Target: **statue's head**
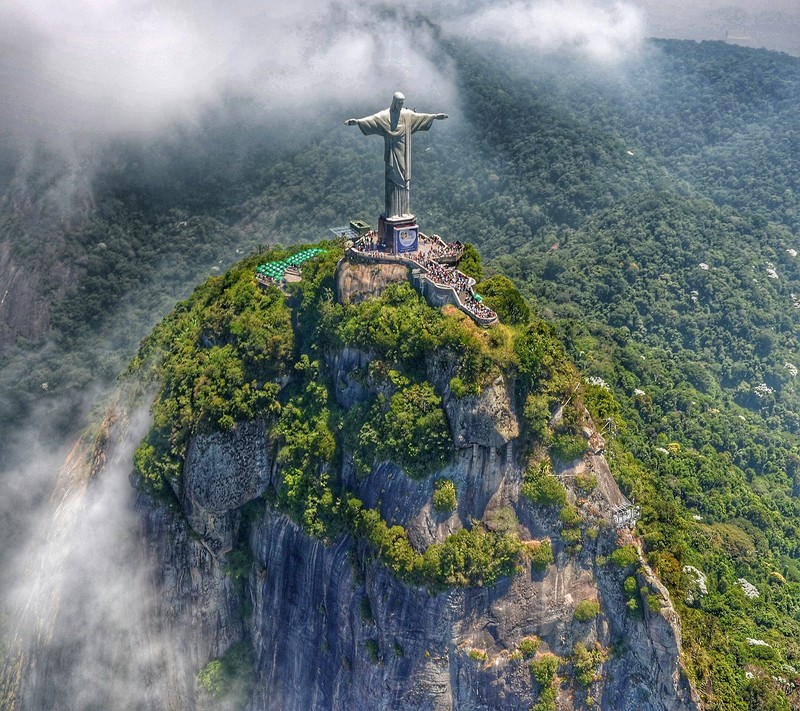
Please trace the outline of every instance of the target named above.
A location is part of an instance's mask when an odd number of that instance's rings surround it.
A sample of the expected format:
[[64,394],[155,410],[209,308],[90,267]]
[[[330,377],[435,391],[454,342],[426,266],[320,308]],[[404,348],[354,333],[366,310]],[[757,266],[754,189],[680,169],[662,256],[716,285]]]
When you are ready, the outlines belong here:
[[405,98],[402,93],[398,91],[394,93],[393,98],[392,104],[391,108],[394,110],[398,110],[402,109]]

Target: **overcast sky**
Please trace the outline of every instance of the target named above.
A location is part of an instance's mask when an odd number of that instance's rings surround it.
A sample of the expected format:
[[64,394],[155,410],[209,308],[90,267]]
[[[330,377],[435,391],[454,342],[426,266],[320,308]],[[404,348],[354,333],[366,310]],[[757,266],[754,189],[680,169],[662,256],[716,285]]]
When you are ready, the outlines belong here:
[[[156,131],[174,122],[187,123],[228,95],[250,96],[266,111],[299,112],[316,103],[348,98],[358,105],[372,98],[385,104],[398,86],[423,110],[429,98],[447,104],[452,88],[448,67],[432,60],[436,53],[430,34],[418,26],[415,30],[375,0],[342,3],[335,0],[280,2],[276,0],[75,0],[55,4],[47,0],[5,0],[0,6],[0,130],[21,141],[37,136],[69,142]],[[725,39],[727,33],[745,43],[788,49],[800,42],[798,0],[516,0],[487,3],[482,0],[404,0],[401,12],[429,14],[451,33],[493,38],[505,44],[547,52],[566,48],[595,62],[616,63],[634,59],[645,36]]]

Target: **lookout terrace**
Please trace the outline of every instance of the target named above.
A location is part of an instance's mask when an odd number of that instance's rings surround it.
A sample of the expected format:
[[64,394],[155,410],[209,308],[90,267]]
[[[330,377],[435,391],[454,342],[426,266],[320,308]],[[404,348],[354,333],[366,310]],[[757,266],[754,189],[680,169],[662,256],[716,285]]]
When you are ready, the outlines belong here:
[[[334,233],[341,237],[349,238],[346,242],[347,247],[343,261],[353,265],[364,264],[408,267],[406,274],[417,291],[434,307],[450,304],[469,315],[480,326],[490,326],[498,321],[497,314],[483,303],[482,297],[474,291],[475,280],[456,268],[465,248],[459,241],[447,243],[437,233],[429,237],[415,229],[412,233],[400,231],[393,239],[386,240],[386,231],[362,230],[365,223],[353,221],[348,228],[334,228]],[[387,273],[387,283],[403,277],[403,272],[389,269]]]

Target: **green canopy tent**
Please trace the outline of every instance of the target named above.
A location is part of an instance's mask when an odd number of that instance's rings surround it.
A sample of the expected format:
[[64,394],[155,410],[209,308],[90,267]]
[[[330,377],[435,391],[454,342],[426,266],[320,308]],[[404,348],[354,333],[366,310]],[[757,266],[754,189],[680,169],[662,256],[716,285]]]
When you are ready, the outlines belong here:
[[256,268],[256,273],[264,275],[278,280],[282,279],[286,270],[290,266],[299,266],[317,255],[327,251],[319,248],[309,248],[296,253],[287,257],[283,260],[279,260],[273,261],[260,265]]

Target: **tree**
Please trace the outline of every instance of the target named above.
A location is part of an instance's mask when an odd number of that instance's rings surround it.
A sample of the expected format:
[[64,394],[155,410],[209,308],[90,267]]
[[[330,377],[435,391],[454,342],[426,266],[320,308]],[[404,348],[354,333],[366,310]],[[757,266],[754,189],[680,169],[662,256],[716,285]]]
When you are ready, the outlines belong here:
[[531,314],[530,308],[512,281],[506,276],[497,274],[484,281],[480,282],[476,287],[476,291],[480,293],[486,305],[494,310],[502,322],[510,324],[526,324],[530,319]]
[[470,242],[464,245],[464,250],[458,265],[459,270],[468,276],[472,277],[477,282],[483,281],[484,272],[479,252]]

